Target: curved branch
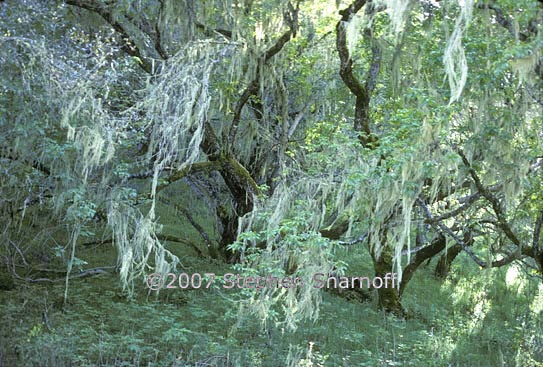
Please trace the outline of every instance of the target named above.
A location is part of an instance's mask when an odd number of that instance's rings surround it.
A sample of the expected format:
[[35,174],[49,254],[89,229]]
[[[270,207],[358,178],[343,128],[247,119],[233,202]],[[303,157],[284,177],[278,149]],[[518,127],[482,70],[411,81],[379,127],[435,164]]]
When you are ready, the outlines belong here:
[[[254,78],[245,89],[242,94],[235,107],[231,126],[228,135],[227,143],[233,144],[240,123],[242,110],[251,97],[258,94],[260,87],[260,68],[258,68]],[[297,27],[297,18],[298,8],[294,9],[290,3],[289,6],[290,15],[288,15],[290,29],[284,33],[274,44],[261,55],[263,61],[263,65],[265,65],[277,54],[281,51],[288,41],[296,35]]]
[[416,255],[412,258],[410,262],[407,266],[402,272],[402,280],[400,284],[399,294],[402,295],[409,281],[412,277],[421,264],[428,259],[432,258],[443,250],[446,246],[446,239],[444,235],[440,235],[432,241],[428,246],[424,246],[420,251],[416,252]]
[[371,147],[371,144],[377,141],[376,137],[372,134],[370,128],[369,113],[370,93],[374,86],[378,71],[378,67],[380,60],[380,53],[377,48],[374,48],[372,65],[368,74],[368,80],[364,86],[353,73],[353,61],[347,46],[347,34],[345,24],[366,4],[366,0],[356,0],[347,8],[340,11],[341,18],[336,25],[336,47],[340,60],[340,68],[339,73],[344,83],[348,88],[356,97],[355,107],[354,126],[355,131],[361,133],[359,137],[361,144],[365,147]]
[[[123,39],[133,41],[133,39],[126,28],[120,22],[116,20],[112,12],[97,1],[91,0],[65,0],[65,3],[73,6],[93,12],[99,15],[119,33]],[[132,44],[125,43],[121,48],[129,55],[138,58],[140,67],[149,74],[153,73],[152,63],[146,58],[141,50],[132,41]]]
[[482,184],[480,179],[468,160],[464,153],[459,149],[458,152],[464,164],[468,169],[469,173],[473,180],[477,189],[490,203],[497,218],[498,222],[498,226],[513,243],[520,248],[521,247],[521,243],[517,236],[514,233],[506,219],[505,214],[501,205],[498,199]]

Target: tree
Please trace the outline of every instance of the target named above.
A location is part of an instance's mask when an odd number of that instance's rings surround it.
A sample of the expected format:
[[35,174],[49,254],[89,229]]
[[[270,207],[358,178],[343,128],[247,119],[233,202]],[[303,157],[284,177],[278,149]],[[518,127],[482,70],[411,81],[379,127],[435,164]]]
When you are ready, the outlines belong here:
[[[355,1],[339,12],[342,19],[336,24],[336,46],[339,58],[339,75],[354,98],[353,128],[363,149],[346,160],[357,167],[352,170],[340,169],[340,182],[335,209],[346,207],[345,215],[337,214],[335,224],[325,227],[320,220],[301,231],[319,231],[325,237],[336,240],[356,223],[359,233],[356,240],[341,243],[347,245],[366,243],[372,257],[376,276],[395,270],[403,274],[400,290],[379,288],[379,304],[386,309],[403,316],[400,298],[413,274],[422,263],[442,254],[437,272],[443,274],[462,250],[483,268],[507,265],[514,261],[523,261],[529,269],[541,275],[540,228],[540,203],[526,207],[525,179],[536,182],[540,156],[539,129],[532,124],[541,116],[541,104],[536,92],[541,84],[538,33],[529,31],[542,15],[537,3],[527,2],[522,12],[528,14],[521,32],[513,32],[516,42],[497,24],[511,31],[512,25],[501,9],[512,4],[475,5],[471,3],[442,5],[423,2],[404,8],[377,7],[364,1]],[[368,24],[363,30],[365,45],[357,49],[352,46],[352,24]],[[390,65],[382,83],[376,88],[380,67]],[[362,72],[355,69],[355,52],[361,53]],[[357,189],[355,193],[342,191],[346,179]],[[470,25],[486,31],[481,34],[469,34]],[[317,218],[326,218],[326,213],[314,206]],[[448,74],[449,89],[439,81]],[[395,33],[383,31],[391,21]],[[326,195],[335,196],[329,192],[318,197],[326,203]],[[482,184],[481,175],[487,176],[488,184]],[[390,13],[387,19],[381,14],[386,10]],[[509,41],[510,49],[501,47]],[[491,149],[484,144],[490,140]]]
[[[121,280],[128,287],[150,267],[165,273],[180,261],[164,243],[185,241],[161,231],[160,202],[177,208],[208,246],[199,253],[235,262],[244,270],[273,269],[282,275],[340,271],[346,266],[333,254],[337,246],[353,246],[370,252],[376,276],[395,271],[403,275],[400,289],[378,289],[380,307],[402,316],[401,296],[419,265],[440,255],[437,272],[445,275],[456,256],[464,252],[483,268],[521,262],[539,275],[542,271],[540,171],[541,61],[541,3],[500,1],[476,4],[472,1],[379,2],[358,0],[337,7],[325,1],[138,1],[67,0],[63,2],[34,2],[1,8],[8,22],[2,25],[3,71],[0,152],[5,174],[0,184],[3,231],[11,269],[26,262],[18,229],[22,224],[37,223],[40,232],[69,245],[66,282],[77,259],[76,246],[87,241],[113,242],[118,249]],[[188,209],[161,194],[176,183],[193,179],[203,182],[216,227],[220,228],[220,243],[214,244],[202,223],[194,219]],[[257,306],[267,311],[266,297],[293,305],[288,324],[293,327],[300,316],[318,316],[318,292],[291,290],[275,298],[263,292]],[[29,6],[36,11],[32,30],[24,29],[12,15],[23,13],[20,6]],[[59,28],[49,20],[64,19]],[[27,240],[38,241],[39,237],[29,233]]]
[[[221,175],[209,180],[213,185],[227,186],[233,206],[215,201],[216,215],[222,228],[221,244],[210,252],[212,256],[227,257],[226,244],[233,242],[237,234],[237,219],[252,210],[255,198],[261,190],[257,183],[273,189],[275,177],[279,174],[288,134],[292,135],[296,127],[289,125],[292,119],[286,106],[281,103],[286,97],[277,55],[296,33],[298,26],[298,5],[278,1],[279,8],[267,13],[249,3],[244,8],[233,4],[180,4],[166,1],[144,4],[123,3],[111,4],[99,1],[69,1],[57,8],[51,3],[41,9],[44,13],[59,11],[67,16],[76,9],[75,20],[90,19],[88,26],[108,32],[115,31],[108,43],[100,33],[95,42],[77,39],[77,35],[66,34],[71,42],[85,42],[82,48],[100,47],[88,68],[77,73],[64,64],[59,69],[73,72],[60,73],[57,85],[48,86],[51,100],[40,113],[56,114],[61,121],[58,133],[67,128],[67,140],[60,136],[58,145],[72,147],[73,155],[59,152],[58,157],[68,162],[70,169],[59,168],[58,174],[65,178],[64,186],[56,183],[48,186],[53,204],[69,218],[73,255],[80,230],[86,231],[97,221],[106,221],[119,252],[122,279],[127,282],[146,267],[149,257],[154,251],[156,267],[167,266],[163,258],[169,256],[175,265],[177,258],[162,246],[155,216],[156,194],[167,186],[190,175],[217,172]],[[39,177],[39,186],[56,174],[43,161],[57,159],[34,152],[41,141],[37,139],[27,143],[33,149],[6,142],[3,157],[17,163],[28,160],[37,161],[45,177]],[[26,53],[35,59],[38,67],[34,74],[40,79],[54,73],[48,69],[47,56],[34,54],[35,41],[28,38]],[[54,61],[77,56],[79,51],[76,44],[49,58]],[[36,196],[14,199],[15,208],[40,203]],[[114,43],[128,56],[119,63],[112,58],[115,54]],[[135,181],[151,179],[151,188],[147,190]],[[20,151],[33,151],[39,158],[25,158]],[[3,42],[22,43],[21,37],[7,37]],[[278,36],[269,31],[279,24],[282,32]],[[127,87],[113,84],[126,77]],[[193,225],[200,230],[201,226],[185,211]],[[81,82],[66,88],[69,78]],[[249,104],[254,119],[245,115]],[[6,105],[18,103],[7,96]],[[150,201],[150,207],[142,210],[141,204]],[[133,93],[134,89],[144,89],[142,94]],[[108,73],[108,79],[98,77],[104,72]],[[63,196],[68,192],[77,197]],[[40,46],[44,54],[48,47]],[[142,83],[145,73],[149,79]],[[224,5],[226,12],[218,11]]]
[[[448,22],[441,14],[455,10],[448,4],[440,5],[421,2],[418,8],[400,10],[390,16],[406,28],[390,53],[392,93],[386,91],[389,102],[399,97],[400,103],[384,105],[396,112],[387,120],[376,114],[375,122],[370,120],[371,98],[382,50],[373,45],[373,61],[366,70],[367,80],[363,85],[353,71],[353,59],[349,53],[345,23],[339,22],[337,26],[337,47],[341,62],[340,73],[345,84],[356,97],[355,106],[354,129],[360,132],[361,144],[375,153],[373,157],[381,174],[374,195],[377,199],[362,216],[372,218],[367,239],[377,275],[392,271],[394,258],[398,263],[396,269],[401,269],[401,254],[408,254],[400,291],[380,290],[380,305],[401,315],[399,299],[414,271],[424,262],[445,250],[448,238],[456,243],[442,258],[437,271],[442,274],[462,249],[482,267],[501,266],[526,257],[534,264],[540,264],[540,215],[537,210],[531,212],[522,226],[530,229],[522,236],[526,238],[531,231],[532,244],[524,245],[515,232],[512,213],[525,212],[521,180],[532,175],[538,164],[539,147],[525,143],[537,141],[539,132],[532,124],[541,113],[541,103],[532,91],[541,85],[541,62],[537,51],[538,37],[535,25],[541,18],[541,11],[534,2],[522,5],[530,9],[526,28],[512,33],[512,25],[499,4],[473,6],[469,1],[463,4],[450,37],[444,39],[437,24]],[[499,49],[505,39],[503,32],[488,23],[493,18],[515,36],[518,41],[525,42],[521,47],[534,55],[520,62],[528,69],[518,72],[522,88],[518,90],[511,70],[504,67],[512,55]],[[402,53],[402,49],[415,50],[410,42],[421,42],[421,30],[434,44],[444,43],[444,65],[450,84],[449,104],[445,103],[446,91],[433,82],[439,80],[436,74],[436,47],[428,43],[418,49],[427,55],[411,55],[412,64]],[[366,4],[366,16],[374,16],[376,10],[363,1],[355,1],[341,12],[343,22],[353,22],[353,18]],[[475,244],[487,244],[491,238],[500,244],[487,250],[495,260],[482,261],[470,247]],[[456,201],[461,205],[436,217],[430,212],[427,201],[437,208],[446,208]],[[469,22],[476,22],[477,27],[487,29],[484,36],[466,35]],[[476,161],[483,172],[489,172],[491,184],[484,186],[471,161]],[[492,144],[500,151],[481,149],[483,142],[489,139],[500,142]],[[483,68],[475,62],[480,55],[493,56]],[[415,250],[410,247],[410,231],[417,230]],[[428,224],[434,228],[434,234],[427,241]],[[443,222],[453,219],[455,223],[449,228]],[[516,57],[524,56],[514,45]],[[368,28],[365,34],[372,35],[376,30]],[[470,158],[465,157],[464,148],[470,151]],[[375,127],[381,132],[380,136],[371,131]],[[477,206],[479,199],[484,199],[485,203]],[[404,79],[403,85],[394,85]],[[468,63],[472,69],[468,76]]]

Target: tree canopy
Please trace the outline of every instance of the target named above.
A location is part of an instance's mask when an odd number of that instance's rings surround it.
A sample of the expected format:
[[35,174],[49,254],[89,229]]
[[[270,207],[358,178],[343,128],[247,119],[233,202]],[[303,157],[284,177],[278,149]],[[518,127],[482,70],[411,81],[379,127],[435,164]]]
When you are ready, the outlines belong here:
[[[239,273],[310,277],[315,272],[343,276],[355,265],[339,253],[367,254],[375,276],[398,273],[398,287],[376,289],[378,307],[399,317],[408,316],[402,302],[409,283],[424,263],[432,263],[436,277],[446,279],[458,258],[474,262],[482,274],[493,268],[518,269],[529,280],[541,284],[543,271],[542,121],[543,95],[543,2],[534,0],[355,1],[251,0],[156,0],[120,1],[90,0],[40,1],[0,2],[0,81],[0,211],[4,264],[16,281],[45,282],[49,277],[23,275],[36,248],[64,259],[65,301],[69,298],[70,281],[87,262],[78,252],[91,246],[112,244],[116,250],[118,278],[128,295],[133,295],[149,273],[167,274],[187,266],[175,244],[195,252],[198,258],[234,264]],[[317,320],[323,293],[318,288],[294,288],[244,292],[241,308],[257,314],[265,325],[275,322],[293,331],[306,318]],[[339,296],[368,298],[368,293],[349,288]],[[172,219],[183,216],[186,228],[178,229]]]

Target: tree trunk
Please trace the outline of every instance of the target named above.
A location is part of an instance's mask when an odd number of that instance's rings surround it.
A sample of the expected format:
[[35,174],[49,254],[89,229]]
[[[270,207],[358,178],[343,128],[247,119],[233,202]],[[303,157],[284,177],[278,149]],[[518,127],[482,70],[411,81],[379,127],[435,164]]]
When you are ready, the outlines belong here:
[[[457,256],[462,250],[462,248],[459,244],[455,244],[449,248],[445,254],[441,257],[435,269],[434,273],[436,277],[443,279],[448,275],[452,263]],[[463,236],[463,241],[467,246],[471,246],[473,243],[473,237],[470,231],[466,231]]]
[[434,273],[436,277],[443,279],[446,278],[450,271],[451,265],[454,260],[458,254],[462,251],[462,247],[456,243],[455,245],[448,249],[446,253],[442,255],[436,266]]
[[402,279],[399,292],[401,297],[408,283],[411,279],[415,272],[423,262],[434,257],[446,247],[446,241],[445,237],[441,235],[433,240],[431,244],[417,252],[411,260],[409,264],[403,271],[402,275]]
[[[405,317],[405,312],[401,304],[399,291],[397,285],[393,289],[389,283],[389,287],[385,287],[383,283],[382,287],[377,289],[379,306],[382,309],[401,317]],[[372,252],[372,256],[375,273],[375,277],[385,278],[387,273],[392,273],[392,255],[389,248],[384,247],[383,252],[377,257]]]

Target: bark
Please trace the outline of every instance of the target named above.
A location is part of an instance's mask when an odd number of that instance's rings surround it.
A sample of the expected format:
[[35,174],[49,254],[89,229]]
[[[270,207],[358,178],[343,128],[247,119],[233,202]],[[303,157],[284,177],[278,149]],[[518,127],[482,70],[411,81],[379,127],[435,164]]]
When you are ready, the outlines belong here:
[[216,214],[222,225],[221,241],[220,245],[222,255],[227,259],[228,253],[225,247],[237,239],[238,218],[252,210],[254,203],[254,197],[258,194],[259,190],[258,186],[246,168],[242,165],[231,155],[224,153],[218,138],[210,124],[206,123],[205,127],[204,138],[200,147],[208,157],[209,161],[218,163],[220,167],[219,171],[234,200],[235,206],[233,215],[221,205],[218,205]]
[[415,272],[421,264],[435,256],[440,252],[446,247],[446,238],[441,235],[434,240],[431,244],[423,248],[415,254],[415,255],[411,260],[408,266],[403,270],[399,293],[401,297],[407,285],[413,276]]
[[[375,86],[379,71],[381,56],[380,49],[376,46],[372,48],[372,60],[365,83],[361,82],[353,72],[353,62],[347,46],[347,37],[345,25],[368,1],[363,0],[355,0],[350,6],[340,11],[341,18],[336,27],[336,47],[340,61],[340,67],[339,72],[341,79],[355,97],[355,106],[353,126],[355,131],[359,132],[359,141],[364,148],[374,149],[378,144],[378,137],[372,133],[370,127],[370,117],[369,113],[371,94]],[[400,302],[399,288],[385,288],[384,286],[377,290],[380,308],[402,317],[406,314]],[[385,277],[387,273],[392,273],[393,263],[391,252],[386,243],[386,232],[381,234],[382,247],[383,251],[379,254],[370,248],[376,277]],[[337,238],[343,229],[341,223],[320,231],[322,235],[331,238]]]
[[[400,317],[405,317],[405,312],[400,301],[400,294],[397,287],[383,287],[377,289],[379,307],[384,310]],[[385,245],[381,254],[377,257],[372,251],[372,256],[375,273],[375,277],[385,278],[386,274],[392,272],[393,266],[393,259],[390,250]]]
[[[221,248],[224,256],[228,257],[227,245],[232,243],[237,239],[238,223],[238,219],[242,216],[252,211],[254,204],[254,199],[259,191],[258,186],[244,166],[239,163],[233,156],[226,158],[221,173],[231,193],[235,203],[234,214],[233,216],[227,214],[227,211],[221,211],[217,213],[223,225],[223,231],[221,241]],[[231,257],[229,261],[235,261],[238,257]]]
[[442,255],[436,266],[435,271],[435,276],[439,278],[444,279],[448,276],[452,263],[462,250],[462,246],[456,244],[448,249],[446,253]]
[[[354,125],[354,130],[360,133],[359,140],[364,147],[371,147],[371,143],[375,142],[375,136],[371,134],[370,125],[369,113],[370,93],[366,85],[360,82],[353,72],[353,62],[347,46],[347,34],[345,24],[365,5],[366,1],[355,1],[352,5],[345,9],[340,11],[341,19],[336,26],[336,47],[340,60],[340,68],[339,73],[342,80],[351,92],[356,98],[355,104]],[[372,70],[369,74],[375,84],[375,79],[378,72],[378,66],[376,70]]]

